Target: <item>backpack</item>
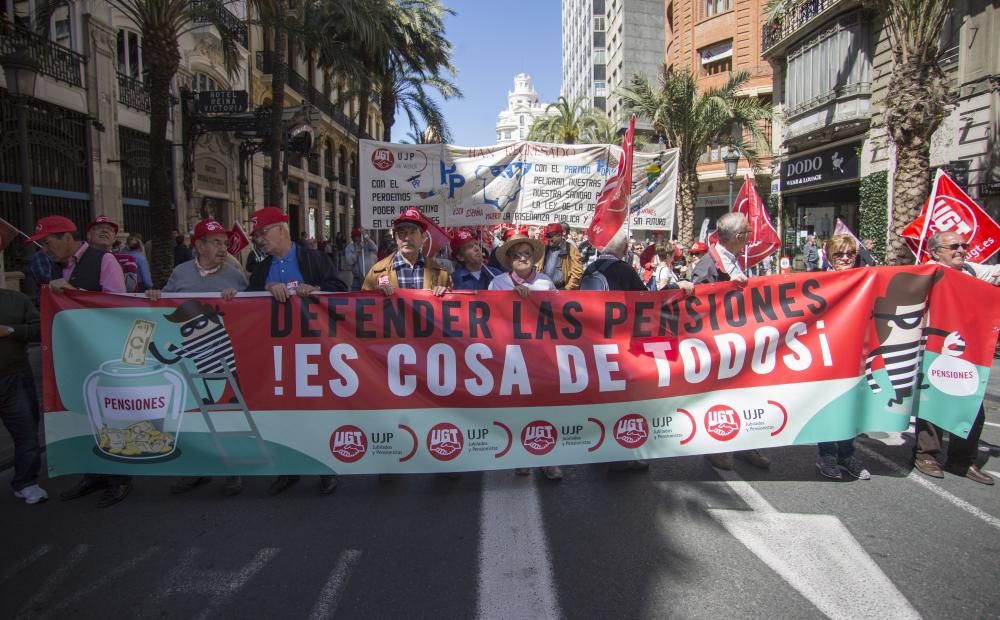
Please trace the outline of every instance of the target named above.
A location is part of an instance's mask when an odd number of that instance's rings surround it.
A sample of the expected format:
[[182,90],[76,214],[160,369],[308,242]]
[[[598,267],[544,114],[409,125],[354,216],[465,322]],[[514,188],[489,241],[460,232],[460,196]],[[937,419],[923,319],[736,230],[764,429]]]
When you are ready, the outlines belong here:
[[583,276],[580,286],[580,290],[603,291],[611,291],[606,277],[605,272],[615,261],[611,259],[604,259],[594,263]]
[[128,254],[122,252],[113,254],[121,267],[123,272],[125,283],[125,290],[130,293],[139,291],[139,281],[138,266],[134,258]]

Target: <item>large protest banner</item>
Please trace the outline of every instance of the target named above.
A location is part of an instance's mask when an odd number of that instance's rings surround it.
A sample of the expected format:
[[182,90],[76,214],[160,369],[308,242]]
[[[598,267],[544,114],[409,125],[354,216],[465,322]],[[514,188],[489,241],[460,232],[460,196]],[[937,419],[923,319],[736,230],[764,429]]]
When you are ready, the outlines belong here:
[[523,300],[509,292],[450,293],[438,299],[423,291],[399,291],[391,297],[368,293],[320,295],[278,303],[265,296],[167,298],[153,304],[140,297],[77,292],[43,295],[43,344],[45,421],[50,475],[84,472],[171,474],[359,473],[464,471],[667,457],[845,439],[867,431],[902,431],[915,414],[965,436],[984,396],[1000,319],[1000,291],[955,270],[924,266],[761,277],[742,288],[734,283],[699,285],[691,298],[677,291],[621,293],[535,293]]
[[[384,229],[408,206],[415,206],[434,222],[442,227],[489,226],[503,223],[537,225],[560,221],[581,228],[587,228],[593,215],[598,195],[608,179],[614,175],[623,149],[613,145],[563,145],[523,142],[487,147],[463,147],[445,144],[407,145],[361,140],[359,187],[362,223],[365,228]],[[630,202],[631,229],[673,230],[677,175],[677,148],[655,153],[635,152]]]

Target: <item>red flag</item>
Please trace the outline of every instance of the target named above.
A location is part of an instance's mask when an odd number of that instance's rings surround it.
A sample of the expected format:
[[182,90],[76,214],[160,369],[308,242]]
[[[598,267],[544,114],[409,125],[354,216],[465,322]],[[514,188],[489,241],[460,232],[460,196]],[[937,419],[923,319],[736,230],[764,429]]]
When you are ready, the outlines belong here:
[[227,234],[227,243],[229,253],[234,256],[238,256],[241,251],[250,244],[250,240],[241,225],[237,222]]
[[[989,258],[1000,249],[1000,228],[994,220],[943,171],[937,178],[936,186],[931,195],[933,199],[933,209],[929,197],[917,219],[906,227],[902,233],[912,251],[916,254],[919,246],[923,245],[918,262],[925,262],[931,258],[926,249],[926,238],[937,232],[952,231],[962,236],[970,245],[967,254],[967,262],[981,263]],[[926,235],[921,245],[921,236],[929,213]]]
[[427,238],[422,248],[423,256],[431,258],[436,257],[439,251],[444,248],[449,248],[451,239],[447,232],[425,216],[422,212],[420,216],[423,220],[426,226]]
[[0,217],[0,252],[2,252],[12,241],[18,237],[19,233],[18,229]]
[[603,248],[621,228],[625,221],[628,207],[628,201],[631,191],[632,170],[634,143],[635,117],[631,116],[629,126],[623,142],[621,158],[615,175],[605,185],[599,194],[594,216],[587,231],[588,240],[595,248]]
[[[732,212],[743,213],[747,218],[751,230],[744,253],[736,258],[744,269],[754,266],[779,249],[781,245],[779,237],[770,220],[769,216],[755,185],[747,174],[740,191],[733,206]],[[709,243],[714,245],[718,240],[718,233],[714,231],[709,237]]]

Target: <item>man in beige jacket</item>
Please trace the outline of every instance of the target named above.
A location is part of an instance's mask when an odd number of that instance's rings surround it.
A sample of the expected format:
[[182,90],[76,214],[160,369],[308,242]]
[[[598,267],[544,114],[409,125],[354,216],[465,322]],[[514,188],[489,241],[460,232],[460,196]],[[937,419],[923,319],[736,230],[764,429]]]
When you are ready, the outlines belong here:
[[427,242],[426,221],[423,216],[416,208],[409,207],[393,223],[393,235],[397,245],[397,251],[374,264],[365,277],[362,287],[363,291],[381,290],[385,295],[392,295],[396,289],[404,289],[431,290],[435,296],[442,296],[452,285],[451,276],[433,258],[424,256],[423,249]]

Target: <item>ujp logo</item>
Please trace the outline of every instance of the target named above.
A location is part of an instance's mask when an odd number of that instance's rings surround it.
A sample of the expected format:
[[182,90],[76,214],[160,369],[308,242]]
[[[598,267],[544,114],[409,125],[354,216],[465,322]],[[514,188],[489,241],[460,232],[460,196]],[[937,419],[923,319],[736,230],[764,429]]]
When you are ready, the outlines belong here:
[[526,451],[534,455],[543,455],[548,453],[553,449],[556,444],[557,436],[557,429],[550,423],[543,420],[531,422],[523,428],[521,435],[522,444]]
[[427,449],[434,458],[443,461],[449,461],[454,459],[459,456],[464,446],[464,441],[461,432],[455,425],[446,422],[442,422],[431,428],[427,436]]
[[738,412],[727,405],[715,405],[706,412],[705,419],[705,425],[707,433],[716,440],[721,441],[728,441],[736,437],[739,433],[741,424]]
[[349,463],[353,463],[361,459],[367,453],[368,443],[366,437],[361,429],[352,425],[345,425],[336,429],[331,436],[330,441],[330,449],[333,456],[342,462]]
[[373,153],[371,159],[375,168],[381,171],[385,171],[393,167],[394,163],[394,157],[392,151],[386,148],[378,148]]
[[649,427],[645,418],[638,414],[628,414],[617,421],[614,428],[614,435],[617,442],[623,447],[630,449],[634,449],[643,446],[649,435]]

